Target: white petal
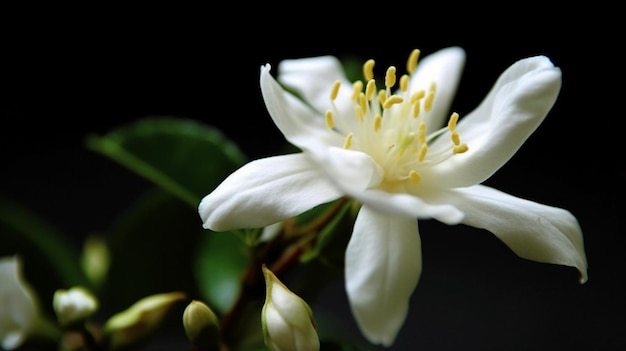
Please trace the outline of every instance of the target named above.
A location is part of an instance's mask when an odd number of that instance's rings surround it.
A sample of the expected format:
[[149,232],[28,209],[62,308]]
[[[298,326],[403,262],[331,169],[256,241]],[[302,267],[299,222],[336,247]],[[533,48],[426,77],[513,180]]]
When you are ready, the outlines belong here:
[[410,84],[410,91],[415,92],[422,89],[428,91],[432,82],[437,84],[436,94],[431,112],[428,114],[427,131],[428,134],[442,127],[449,116],[451,103],[456,93],[461,75],[465,62],[465,53],[463,49],[459,47],[449,47],[428,55],[421,59],[418,63],[416,71],[412,74]]
[[409,299],[418,283],[422,268],[421,243],[416,220],[382,214],[363,206],[358,214],[352,236],[347,247],[345,259],[345,269],[346,289],[353,314],[361,330],[370,342],[390,346],[394,341],[405,320],[409,306]]
[[577,268],[581,275],[581,283],[587,281],[587,262],[584,248],[582,232],[578,222],[571,213],[563,209],[549,206],[516,197],[486,186],[479,185],[473,187],[455,190],[456,196],[449,196],[448,201],[453,203],[466,214],[463,223],[471,226],[488,230],[501,240],[518,255],[523,258],[539,262],[571,266]]
[[[436,167],[438,183],[448,187],[461,187],[479,184],[488,178],[507,162],[541,123],[555,102],[561,86],[561,71],[552,64],[548,58],[539,56],[518,61],[502,74],[491,91],[477,109],[459,121],[457,128],[462,141],[469,146],[469,151],[451,157]],[[436,150],[450,144],[448,135],[443,135],[431,145],[431,150]]]
[[199,213],[205,228],[217,231],[245,228],[258,228],[267,226],[299,214],[317,205],[334,200],[342,195],[326,179],[325,175],[305,154],[299,153],[261,159],[250,162],[233,173],[220,184],[213,192],[204,197],[199,205]]
[[22,344],[29,333],[33,332],[34,326],[36,322],[38,313],[38,303],[36,295],[30,286],[23,279],[21,269],[21,262],[17,256],[0,257],[0,299],[3,305],[0,309],[0,338],[3,348],[8,350],[16,348]]
[[[330,92],[334,83],[338,80],[343,84],[339,91],[338,102],[343,101],[348,102],[352,101],[348,98],[352,93],[352,86],[345,75],[342,64],[335,56],[320,56],[318,57],[284,60],[279,63],[278,70],[278,81],[296,92],[301,96],[319,112],[323,112],[331,108]],[[348,105],[352,106],[353,102]]]
[[302,149],[314,152],[329,145],[342,145],[343,141],[339,138],[327,128],[323,114],[306,105],[290,93],[284,90],[272,76],[270,72],[270,65],[266,65],[261,68],[261,76],[260,78],[261,90],[266,107],[274,122],[289,142]]

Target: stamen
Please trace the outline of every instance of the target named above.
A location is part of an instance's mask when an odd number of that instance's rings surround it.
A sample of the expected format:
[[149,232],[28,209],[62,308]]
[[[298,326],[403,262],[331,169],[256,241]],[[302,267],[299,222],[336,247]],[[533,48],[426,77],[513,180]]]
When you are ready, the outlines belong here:
[[333,101],[337,98],[339,89],[341,85],[341,81],[340,80],[336,80],[338,81],[335,81],[332,87],[330,97],[331,101]]
[[382,89],[378,91],[378,99],[383,106],[387,98],[386,91]]
[[355,115],[357,119],[357,121],[362,122],[364,118],[364,112],[361,107],[360,105],[355,105],[354,108]]
[[421,104],[419,100],[415,102],[413,106],[413,114],[412,114],[414,118],[418,118],[420,113],[421,108]]
[[453,131],[451,135],[451,139],[456,146],[458,146],[460,143],[460,137],[457,131]]
[[435,96],[435,90],[434,90],[431,85],[431,89],[426,97],[424,108],[425,111],[430,111],[432,108],[433,101]]
[[328,128],[329,129],[333,129],[334,127],[334,121],[333,114],[331,110],[327,110],[325,114],[325,119],[326,125]]
[[464,144],[454,146],[453,148],[453,152],[454,154],[458,154],[466,152],[468,149],[468,148],[467,144],[463,143]]
[[353,133],[349,133],[346,138],[344,144],[344,149],[349,149],[351,146],[352,145]]
[[410,102],[413,103],[414,103],[421,99],[425,96],[425,92],[424,90],[420,90],[416,92],[411,96]]
[[459,114],[455,112],[453,113],[452,113],[448,122],[448,127],[450,131],[452,131],[456,130],[456,126],[459,116]]
[[411,53],[407,61],[407,73],[412,74],[416,68],[418,61],[420,53],[420,49],[414,49]]
[[374,59],[369,59],[364,63],[363,68],[363,75],[366,81],[371,81],[374,77],[373,70],[375,63]]
[[359,102],[361,109],[365,115],[368,109],[367,106],[367,102],[366,97],[364,93],[360,93],[359,96]]
[[390,66],[387,70],[385,78],[385,86],[388,88],[390,88],[394,86],[396,82],[396,69],[394,66]]
[[411,182],[412,182],[416,184],[420,182],[421,181],[421,177],[419,173],[414,170],[411,170],[408,176]]
[[418,154],[418,160],[419,162],[423,162],[428,151],[428,147],[427,144],[423,143],[420,147]]
[[391,95],[384,101],[383,106],[384,109],[389,109],[392,105],[400,103],[401,103],[405,100],[400,96],[396,95]]
[[356,100],[359,95],[362,91],[363,87],[363,82],[359,80],[358,80],[353,83],[353,93],[351,98],[354,102]]
[[376,131],[380,130],[380,129],[382,125],[382,118],[380,114],[377,114],[374,119],[374,130]]
[[418,138],[420,142],[420,143],[425,144],[426,142],[426,125],[424,121],[422,121],[419,123],[418,130]]
[[376,86],[375,81],[374,79],[370,79],[367,84],[365,94],[368,101],[372,101],[371,100],[376,90]]
[[408,89],[408,82],[409,76],[405,74],[401,76],[400,83],[400,87],[401,91],[406,92]]

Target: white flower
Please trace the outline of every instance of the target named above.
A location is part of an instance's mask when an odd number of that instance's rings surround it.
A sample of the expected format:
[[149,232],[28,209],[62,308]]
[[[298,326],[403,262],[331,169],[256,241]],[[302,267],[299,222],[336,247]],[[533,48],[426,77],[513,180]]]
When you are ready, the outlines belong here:
[[16,256],[0,257],[0,346],[6,350],[12,350],[18,348],[29,338],[35,336],[45,336],[54,338],[58,336],[58,331],[51,322],[44,318],[41,314],[39,303],[36,295],[34,291],[24,279],[22,275],[21,260]]
[[78,287],[73,287],[68,290],[64,289],[57,289],[53,296],[53,307],[57,315],[59,321],[61,325],[65,325],[82,321],[91,316],[98,310],[99,304],[98,300],[91,292],[84,288],[77,286]]
[[504,71],[481,104],[472,112],[460,119],[448,111],[466,58],[462,48],[451,47],[427,56],[417,65],[419,50],[410,54],[405,74],[399,80],[397,68],[390,67],[381,83],[373,79],[374,60],[367,61],[363,68],[365,80],[350,85],[338,60],[330,56],[282,61],[279,66],[279,82],[303,97],[304,102],[285,90],[270,74],[270,64],[261,67],[261,90],[270,115],[285,137],[303,152],[252,161],[232,174],[200,203],[199,212],[205,228],[218,231],[250,227],[263,227],[299,214],[317,205],[348,196],[362,203],[345,256],[346,288],[352,311],[364,335],[373,343],[391,345],[405,320],[409,301],[421,274],[421,246],[417,219],[433,218],[450,225],[461,223],[490,231],[521,257],[536,261],[577,267],[581,274],[581,282],[586,281],[587,266],[581,229],[575,217],[568,211],[515,197],[480,184],[506,163],[543,120],[556,100],[561,84],[561,72],[547,57],[538,56],[520,60]]
[[262,327],[266,346],[273,351],[319,351],[320,345],[315,323],[309,305],[301,298],[288,289],[265,265],[262,268],[266,284],[266,299],[262,311]]

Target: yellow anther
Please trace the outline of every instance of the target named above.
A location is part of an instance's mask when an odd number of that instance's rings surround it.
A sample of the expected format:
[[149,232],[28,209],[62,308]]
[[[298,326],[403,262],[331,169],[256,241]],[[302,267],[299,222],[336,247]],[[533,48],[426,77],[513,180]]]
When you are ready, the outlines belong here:
[[419,100],[415,102],[413,106],[413,114],[412,114],[414,118],[418,118],[421,110],[421,104]]
[[360,105],[355,105],[354,108],[355,116],[357,120],[357,121],[362,122],[364,118],[364,112],[361,107]]
[[331,101],[333,101],[337,98],[339,90],[341,85],[341,81],[338,80],[334,82],[334,83],[331,90],[330,97]]
[[467,144],[464,143],[460,145],[455,145],[453,148],[453,152],[454,154],[458,154],[466,152],[468,149],[468,148]]
[[428,151],[428,147],[427,144],[423,143],[420,147],[418,154],[418,160],[419,162],[423,162],[425,158]]
[[412,103],[414,103],[418,101],[424,97],[425,95],[425,91],[422,89],[412,94],[410,101]]
[[369,59],[364,63],[363,68],[363,75],[366,81],[368,81],[374,78],[373,70],[375,63],[374,59]]
[[367,106],[367,102],[366,97],[364,93],[360,93],[359,96],[359,104],[363,113],[366,113],[368,109]]
[[419,123],[418,130],[418,138],[420,142],[420,143],[425,144],[426,140],[426,125],[424,121],[422,121]]
[[451,138],[453,142],[456,146],[460,145],[460,137],[458,132],[457,131],[453,131],[451,135]]
[[425,111],[429,111],[432,109],[433,101],[435,96],[435,92],[431,90],[426,97],[425,101],[424,108]]
[[416,68],[420,54],[420,50],[418,49],[414,49],[411,53],[407,61],[407,71],[409,74],[413,73]]
[[353,93],[351,98],[354,102],[355,101],[363,89],[363,82],[359,80],[358,80],[353,83]]
[[334,127],[334,123],[333,112],[329,110],[327,110],[325,114],[325,119],[326,125],[329,129],[333,129]]
[[353,133],[349,133],[346,137],[344,144],[344,149],[349,149],[351,146],[352,145]]
[[396,95],[391,95],[384,101],[383,106],[384,109],[389,109],[392,105],[400,103],[401,103],[405,100],[400,96]]
[[380,130],[380,129],[382,125],[382,118],[380,114],[377,114],[374,119],[374,130],[376,131]]
[[459,117],[458,113],[454,112],[455,113],[452,113],[448,122],[448,127],[450,131],[455,131],[456,129],[456,125]]
[[381,104],[384,105],[385,101],[386,101],[387,97],[386,91],[384,89],[380,89],[378,93],[378,98]]
[[385,78],[385,87],[390,88],[394,86],[396,82],[396,70],[395,66],[390,66],[387,70]]
[[409,176],[410,181],[416,184],[420,182],[421,181],[421,177],[419,173],[414,170],[411,170],[409,173],[408,178]]
[[366,90],[365,94],[368,101],[372,101],[371,100],[376,90],[376,86],[375,81],[374,79],[370,79],[367,84],[366,86]]
[[408,89],[408,82],[409,76],[405,74],[401,76],[400,83],[400,87],[401,91],[406,92]]

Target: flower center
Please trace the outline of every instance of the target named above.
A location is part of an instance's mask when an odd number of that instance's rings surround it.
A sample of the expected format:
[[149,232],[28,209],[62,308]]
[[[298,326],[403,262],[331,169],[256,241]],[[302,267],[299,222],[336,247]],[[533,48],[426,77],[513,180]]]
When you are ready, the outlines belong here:
[[[453,112],[446,127],[427,135],[426,126],[436,93],[436,82],[431,82],[429,90],[409,91],[409,78],[417,66],[420,51],[416,49],[411,52],[406,65],[406,73],[401,76],[399,82],[399,89],[392,95],[392,88],[397,84],[396,67],[390,66],[385,73],[384,88],[378,89],[373,72],[375,61],[371,59],[363,64],[363,76],[366,83],[360,80],[353,83],[351,97],[354,109],[348,116],[339,114],[335,104],[341,85],[340,81],[336,81],[332,87],[330,97],[333,107],[325,113],[327,128],[345,137],[344,148],[357,150],[369,154],[384,170],[383,184],[392,187],[400,183],[409,182],[417,184],[422,181],[422,175],[427,168],[444,161],[454,155],[468,151],[468,146],[462,142],[456,127],[459,115]],[[428,145],[435,138],[449,131],[451,141],[449,147],[430,153]]]

